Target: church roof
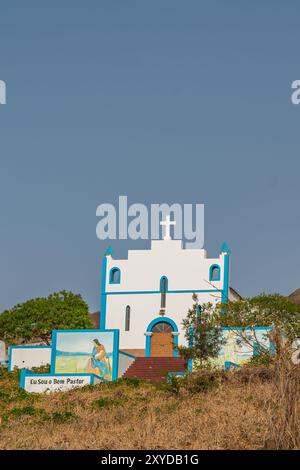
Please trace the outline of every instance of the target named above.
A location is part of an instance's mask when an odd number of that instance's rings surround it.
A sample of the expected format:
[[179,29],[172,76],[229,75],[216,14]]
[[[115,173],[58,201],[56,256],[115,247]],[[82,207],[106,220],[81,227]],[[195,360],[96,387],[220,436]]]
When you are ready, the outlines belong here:
[[100,311],[95,311],[97,312],[89,313],[89,317],[95,328],[95,329],[99,329],[100,327]]
[[229,286],[229,300],[231,300],[230,296],[231,297],[236,300],[243,300],[243,298],[234,288],[230,287]]
[[296,304],[300,305],[300,288],[297,289],[288,296],[288,300],[293,303]]

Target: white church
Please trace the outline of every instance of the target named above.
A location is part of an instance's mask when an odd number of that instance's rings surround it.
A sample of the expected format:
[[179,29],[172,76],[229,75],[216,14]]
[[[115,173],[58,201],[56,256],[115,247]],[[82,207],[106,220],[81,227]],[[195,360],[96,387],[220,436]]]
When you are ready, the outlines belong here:
[[166,228],[164,240],[151,240],[151,250],[129,250],[127,259],[114,259],[111,247],[107,251],[103,259],[100,330],[118,329],[120,333],[119,345],[120,351],[136,356],[157,357],[171,357],[177,355],[176,346],[185,344],[184,332],[182,326],[182,322],[192,304],[192,294],[196,292],[200,305],[207,302],[214,303],[220,302],[224,303],[237,293],[229,288],[230,249],[225,242],[222,246],[218,258],[208,258],[205,249],[184,249],[182,240],[172,240],[170,236],[170,230]]

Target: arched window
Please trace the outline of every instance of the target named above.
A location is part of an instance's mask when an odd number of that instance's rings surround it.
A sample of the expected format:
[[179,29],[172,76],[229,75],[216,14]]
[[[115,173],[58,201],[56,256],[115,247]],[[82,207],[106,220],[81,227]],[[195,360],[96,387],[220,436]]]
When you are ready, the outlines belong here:
[[210,267],[210,271],[209,280],[212,281],[219,281],[220,279],[220,267],[217,265],[213,265]]
[[163,322],[159,322],[154,325],[151,331],[153,333],[169,333],[174,331],[172,325],[166,322],[162,321]]
[[166,301],[167,283],[167,278],[162,276],[160,285],[161,297],[161,309],[165,309],[166,307]]
[[121,273],[119,268],[115,267],[110,270],[109,282],[112,284],[119,284],[121,279]]
[[125,319],[125,331],[129,331],[130,329],[130,306],[128,305],[126,306]]

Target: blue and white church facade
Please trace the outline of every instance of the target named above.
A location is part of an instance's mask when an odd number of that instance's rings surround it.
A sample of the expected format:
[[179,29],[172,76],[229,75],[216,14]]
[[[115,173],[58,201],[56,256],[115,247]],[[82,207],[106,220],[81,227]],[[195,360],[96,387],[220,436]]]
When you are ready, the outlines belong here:
[[[100,330],[113,329],[118,329],[120,333],[120,350],[138,356],[177,356],[175,345],[186,345],[182,322],[192,304],[192,294],[196,292],[200,305],[208,302],[215,304],[219,302],[226,303],[229,296],[229,278],[230,250],[225,242],[221,248],[219,258],[208,258],[205,249],[184,249],[181,240],[174,240],[168,238],[161,240],[152,240],[150,250],[129,250],[127,259],[114,259],[111,247],[107,251],[103,260],[100,324]],[[173,348],[169,347],[167,334],[163,335],[158,333],[168,333],[173,342]]]

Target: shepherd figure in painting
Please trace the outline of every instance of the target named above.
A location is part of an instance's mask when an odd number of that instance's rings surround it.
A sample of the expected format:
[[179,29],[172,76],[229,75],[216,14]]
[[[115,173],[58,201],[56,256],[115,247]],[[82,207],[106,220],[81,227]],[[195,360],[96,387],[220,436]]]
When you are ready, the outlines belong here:
[[[100,343],[98,339],[94,339],[93,341],[94,345],[92,352],[91,362],[91,366],[94,370],[96,374],[100,376],[109,380],[110,380],[111,370],[109,360],[106,355],[106,351],[104,345]],[[97,371],[98,368],[98,373]]]

